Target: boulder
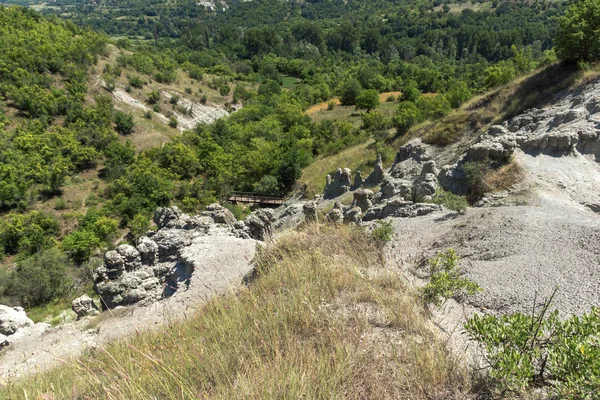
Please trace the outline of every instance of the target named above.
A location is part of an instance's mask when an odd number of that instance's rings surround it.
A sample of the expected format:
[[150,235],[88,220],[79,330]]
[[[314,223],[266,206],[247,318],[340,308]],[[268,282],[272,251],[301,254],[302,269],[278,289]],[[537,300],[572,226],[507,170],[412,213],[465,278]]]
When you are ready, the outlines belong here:
[[100,311],[92,299],[88,295],[84,295],[72,301],[72,309],[77,315],[78,320],[85,317],[99,314]]
[[353,206],[356,206],[360,208],[362,212],[364,212],[373,205],[371,201],[374,196],[374,192],[369,189],[357,189],[353,194]]
[[7,336],[12,335],[20,329],[30,327],[34,325],[33,321],[27,317],[27,315],[23,308],[19,307],[11,307],[4,305],[0,305],[0,334]]
[[344,222],[352,224],[358,224],[362,221],[363,213],[360,207],[353,207],[344,212]]
[[164,228],[175,227],[175,223],[181,216],[183,214],[180,209],[176,205],[171,207],[160,207],[156,209],[153,219],[159,230]]
[[201,215],[208,216],[213,219],[214,223],[226,224],[230,226],[234,225],[236,221],[235,217],[231,211],[217,203],[214,203],[207,206],[205,211],[202,212]]
[[153,265],[157,262],[158,254],[158,247],[157,243],[153,240],[146,236],[143,236],[138,239],[136,248],[140,254],[142,264],[147,265]]
[[268,241],[272,236],[272,228],[273,212],[269,209],[260,209],[247,216],[244,220],[244,226],[243,231],[247,232],[248,237],[261,241]]
[[334,224],[339,224],[344,222],[344,217],[343,208],[340,202],[336,201],[332,209],[326,216],[327,221]]
[[312,201],[304,204],[303,208],[303,212],[305,217],[305,221],[310,222],[317,222],[318,219],[317,208],[316,202]]

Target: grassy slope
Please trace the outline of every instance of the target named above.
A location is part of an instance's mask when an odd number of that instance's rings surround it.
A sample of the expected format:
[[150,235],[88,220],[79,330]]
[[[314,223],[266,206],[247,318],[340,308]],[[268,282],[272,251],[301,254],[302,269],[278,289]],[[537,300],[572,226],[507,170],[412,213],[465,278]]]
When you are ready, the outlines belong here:
[[[588,71],[576,70],[574,67],[555,64],[520,78],[500,88],[475,97],[458,109],[438,121],[427,121],[412,128],[408,134],[391,138],[386,142],[385,150],[388,154],[388,165],[393,159],[389,154],[394,154],[398,147],[411,138],[420,137],[426,142],[442,146],[452,146],[456,151],[447,154],[458,154],[480,134],[493,124],[499,123],[533,107],[542,107],[553,99],[557,92],[583,84],[599,76],[599,65]],[[309,194],[322,193],[325,183],[326,174],[343,167],[368,173],[376,158],[376,152],[372,141],[354,146],[332,155],[320,158],[303,170],[300,181],[307,186]],[[313,118],[325,119],[329,111],[331,119],[340,119],[355,123],[358,117],[351,116],[353,112],[336,107],[333,111],[321,110],[314,114]],[[382,103],[383,110],[388,113],[394,113],[389,108],[397,103]],[[449,158],[446,162],[455,162]]]
[[259,275],[248,288],[211,301],[189,320],[134,337],[99,350],[54,370],[0,389],[0,399],[21,399],[25,393],[31,399],[147,399],[318,398],[367,398],[434,399],[463,398],[470,386],[465,371],[449,355],[427,321],[422,307],[396,274],[383,268],[381,250],[364,232],[346,227],[310,225],[288,233],[259,255]]

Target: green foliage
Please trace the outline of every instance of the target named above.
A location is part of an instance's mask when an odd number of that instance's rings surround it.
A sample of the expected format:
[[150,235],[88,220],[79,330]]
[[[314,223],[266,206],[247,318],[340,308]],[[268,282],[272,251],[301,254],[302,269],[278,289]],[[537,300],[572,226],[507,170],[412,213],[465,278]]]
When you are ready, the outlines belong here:
[[340,101],[342,105],[352,105],[356,104],[356,100],[363,89],[360,83],[355,79],[349,79],[340,87],[339,93]]
[[592,62],[600,59],[600,36],[598,32],[600,29],[600,1],[596,0],[578,0],[572,4],[562,17],[559,18],[559,28],[555,40],[557,53],[560,59],[570,61],[577,61]]
[[445,95],[447,100],[449,101],[452,108],[458,108],[473,95],[464,81],[456,81],[451,85],[449,89]]
[[433,198],[432,203],[442,205],[450,210],[462,212],[468,208],[469,204],[464,196],[457,195],[451,192],[440,189]]
[[94,251],[103,244],[107,244],[115,238],[118,231],[118,221],[105,215],[94,209],[89,209],[85,215],[80,218],[78,229],[66,236],[63,240],[61,244],[62,249],[77,263],[81,263],[88,260]]
[[417,107],[413,102],[409,101],[402,101],[399,105],[397,110],[393,118],[393,122],[394,126],[399,134],[405,134],[419,119],[419,111]]
[[143,88],[143,87],[145,83],[139,76],[135,75],[130,77],[129,78],[128,80],[130,85],[135,88],[139,89]]
[[0,284],[0,293],[5,296],[9,296],[18,299],[20,303],[26,307],[38,306],[58,297],[66,295],[71,289],[73,284],[68,272],[70,264],[65,254],[61,252],[58,248],[54,247],[39,252],[32,256],[19,261],[17,263],[16,269],[7,276]]
[[117,132],[123,135],[127,135],[132,133],[135,124],[133,118],[134,118],[132,113],[128,113],[121,111],[116,111],[114,115],[115,129]]
[[429,260],[429,282],[421,289],[424,300],[428,303],[432,303],[437,306],[441,305],[450,298],[460,294],[472,295],[482,290],[478,284],[463,276],[460,270],[459,265],[460,258],[453,249],[448,249],[447,251],[438,253],[433,259]]
[[62,197],[58,197],[55,201],[54,208],[56,210],[64,210],[68,208],[67,205],[66,201]]
[[152,105],[153,105],[159,102],[160,98],[160,95],[158,91],[157,90],[153,90],[148,94],[147,101],[148,103]]
[[178,121],[176,117],[175,116],[171,116],[169,119],[168,125],[173,128],[177,128],[178,124]]
[[276,195],[280,193],[279,183],[277,177],[270,175],[264,175],[260,180],[260,181],[254,184],[254,192],[264,194]]
[[487,173],[493,170],[491,160],[483,160],[475,162],[473,161],[465,163],[462,168],[466,175],[466,178],[469,189],[467,196],[467,200],[472,204],[479,200],[484,194],[490,190],[490,189],[485,179]]
[[378,226],[374,228],[371,232],[371,236],[373,240],[377,243],[380,248],[384,246],[391,241],[393,234],[393,227],[391,221],[382,221],[378,220],[377,222]]
[[149,231],[150,227],[150,218],[146,215],[142,213],[137,213],[132,219],[129,223],[129,230],[130,228],[129,234],[134,241],[144,235]]
[[234,204],[226,202],[222,204],[225,208],[232,212],[232,213],[238,221],[244,220],[244,218],[248,216],[251,212],[251,209],[248,207],[244,207]]
[[506,83],[513,79],[516,75],[516,71],[511,63],[499,63],[499,64],[488,67],[485,71],[484,83],[487,88],[494,88]]
[[59,229],[58,222],[54,216],[37,211],[32,211],[22,214],[9,214],[4,220],[0,228],[0,246],[7,254],[14,254],[18,252],[22,252],[26,254],[32,254],[42,250],[53,246],[55,242],[53,237],[58,233]]
[[369,89],[361,92],[356,98],[356,109],[363,109],[367,110],[367,112],[372,110],[378,107],[380,103],[379,97],[379,93],[374,89]]
[[486,352],[485,360],[489,369],[489,375],[496,390],[503,392],[519,392],[527,388],[543,385],[549,386],[551,392],[560,398],[571,399],[583,399],[594,398],[600,388],[600,349],[597,336],[600,331],[600,310],[594,308],[589,312],[580,316],[574,315],[561,320],[557,311],[547,313],[554,294],[538,313],[534,312],[530,315],[519,313],[497,316],[476,314],[468,320],[464,327],[469,337],[479,343]]

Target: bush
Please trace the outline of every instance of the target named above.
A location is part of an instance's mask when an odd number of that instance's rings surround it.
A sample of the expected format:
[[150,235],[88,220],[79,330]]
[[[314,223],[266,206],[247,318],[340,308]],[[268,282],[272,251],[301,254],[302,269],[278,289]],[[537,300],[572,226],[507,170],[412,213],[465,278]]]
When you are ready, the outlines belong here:
[[433,259],[429,260],[429,282],[421,289],[424,300],[428,303],[432,303],[437,306],[439,306],[449,299],[459,294],[465,294],[472,295],[482,290],[478,284],[463,276],[459,268],[459,264],[460,258],[453,249],[449,249],[445,252],[438,253]]
[[127,135],[133,133],[134,123],[134,118],[132,113],[127,113],[120,111],[116,111],[114,117],[115,126],[115,130],[119,133],[123,135]]
[[129,83],[132,87],[140,89],[141,88],[144,86],[144,81],[138,76],[133,76],[129,78]]
[[354,105],[358,96],[363,89],[359,82],[355,79],[350,79],[343,84],[340,90],[340,101],[342,105]]
[[419,119],[419,110],[413,102],[409,101],[404,101],[399,104],[398,108],[393,118],[393,122],[398,134],[405,134]]
[[364,109],[370,111],[378,107],[380,103],[379,97],[379,93],[374,89],[368,89],[370,90],[365,90],[360,93],[356,98],[356,109]]
[[251,213],[251,209],[248,207],[242,207],[238,205],[225,202],[227,203],[223,203],[223,207],[227,209],[232,212],[232,213],[238,221],[242,220]]
[[61,197],[59,197],[55,199],[54,209],[57,210],[64,210],[68,208],[67,205],[66,201]]
[[393,230],[392,223],[388,221],[377,221],[378,226],[372,230],[371,235],[372,239],[376,242],[379,247],[383,247],[386,244],[391,241],[393,234]]
[[178,121],[176,117],[175,116],[171,116],[169,119],[168,125],[173,128],[177,128],[178,124]]
[[180,98],[181,97],[177,94],[175,94],[171,96],[170,101],[171,104],[175,105],[179,102]]
[[130,231],[129,234],[134,241],[140,237],[146,234],[150,228],[150,218],[146,215],[141,213],[137,213],[133,218],[129,224]]
[[66,255],[56,248],[52,248],[41,251],[35,255],[18,262],[16,268],[8,277],[8,282],[5,287],[4,291],[4,295],[15,297],[19,299],[20,303],[26,307],[31,307],[41,305],[66,294],[72,288],[72,282],[68,274],[69,262]]
[[460,196],[450,192],[440,189],[434,197],[432,203],[442,205],[450,210],[462,212],[468,208],[469,204],[464,196]]
[[148,95],[147,102],[150,104],[157,104],[160,99],[160,95],[158,91],[156,90],[152,90]]
[[100,246],[101,240],[90,230],[82,229],[84,230],[77,230],[71,233],[64,238],[61,245],[62,249],[76,262],[81,263],[88,260],[94,250]]
[[335,108],[336,104],[336,102],[335,101],[332,101],[328,102],[327,106],[327,110],[331,111],[332,110]]
[[550,392],[559,398],[572,399],[589,399],[596,398],[600,384],[600,348],[598,344],[598,332],[600,332],[600,309],[594,308],[589,312],[580,316],[574,315],[566,319],[560,320],[558,310],[548,314],[548,309],[554,296],[554,293],[537,314],[526,315],[521,313],[498,316],[489,315],[481,316],[476,314],[468,320],[464,327],[469,337],[479,343],[486,352],[486,361],[493,387],[503,393],[510,391],[517,392],[530,387],[543,385],[550,386]]

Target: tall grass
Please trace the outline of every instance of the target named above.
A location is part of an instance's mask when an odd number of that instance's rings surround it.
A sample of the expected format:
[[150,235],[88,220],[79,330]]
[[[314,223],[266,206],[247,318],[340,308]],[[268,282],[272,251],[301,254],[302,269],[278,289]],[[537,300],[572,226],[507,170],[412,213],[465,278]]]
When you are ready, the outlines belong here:
[[469,387],[465,372],[446,351],[427,321],[422,307],[396,275],[383,267],[379,246],[361,230],[344,227],[333,227],[313,224],[281,237],[275,244],[257,253],[257,275],[247,288],[209,301],[193,318],[99,349],[48,372],[11,384],[0,391],[0,398],[5,399],[231,399],[239,398],[290,399],[361,398],[440,399],[463,398]]

